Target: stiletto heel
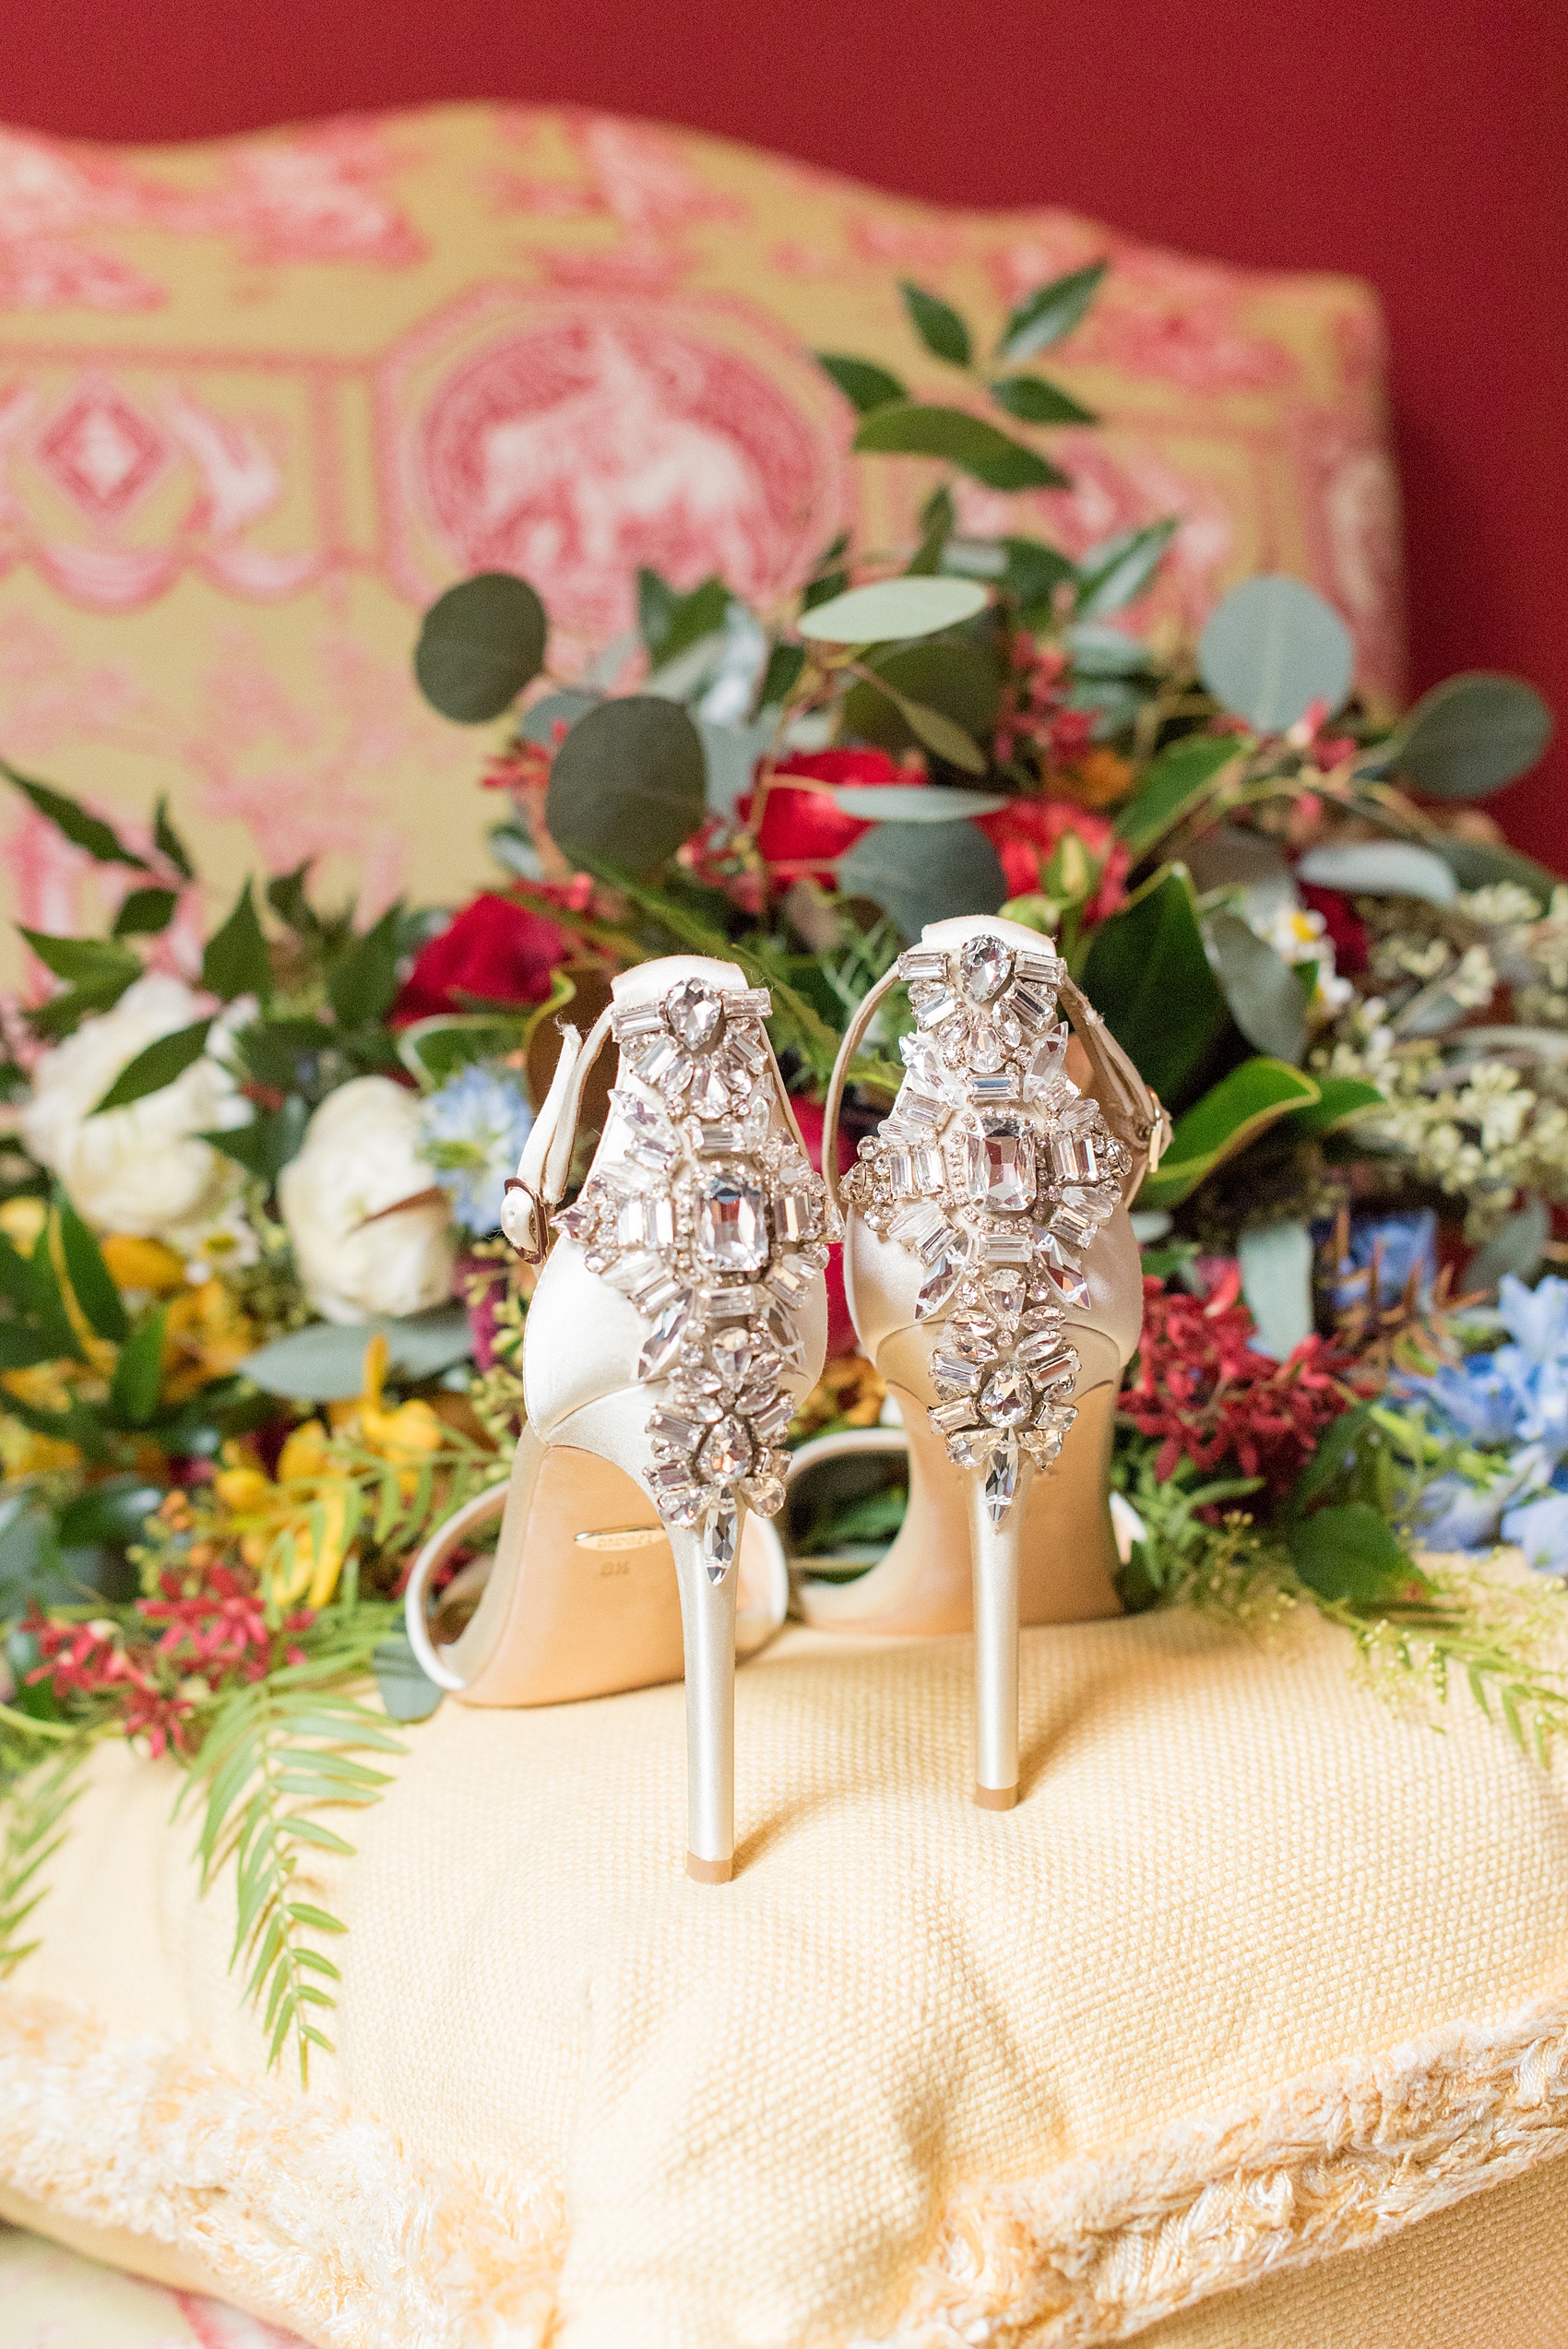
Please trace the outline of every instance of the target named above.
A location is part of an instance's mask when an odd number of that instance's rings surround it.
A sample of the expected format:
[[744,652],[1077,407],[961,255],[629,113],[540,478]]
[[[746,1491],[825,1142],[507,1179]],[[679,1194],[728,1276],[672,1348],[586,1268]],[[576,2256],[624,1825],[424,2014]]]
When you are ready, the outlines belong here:
[[[564,1192],[584,1079],[612,1034],[623,1049],[611,1115],[577,1202],[553,1217],[561,1234],[529,1303],[524,1343],[525,1425],[506,1491],[483,1494],[446,1523],[416,1561],[405,1597],[409,1636],[427,1674],[467,1702],[497,1706],[548,1703],[687,1678],[689,1872],[705,1883],[730,1877],[734,1851],[733,1679],[739,1630],[748,1654],[779,1626],[789,1593],[781,1548],[768,1523],[785,1499],[783,1436],[799,1397],[817,1382],[826,1350],[826,1240],[834,1217],[822,1180],[811,1169],[763,1026],[770,1002],[734,966],[683,955],[640,966],[614,979],[612,1005],[584,1041],[565,1027],[561,1059],[507,1196],[503,1229],[530,1262],[543,1257],[550,1215]],[[482,1521],[503,1513],[494,1563],[468,1627],[447,1643],[433,1638],[425,1603],[432,1576]]]
[[1118,1612],[1108,1471],[1116,1389],[1141,1330],[1142,1273],[1126,1203],[1169,1134],[1162,1109],[1044,939],[1001,918],[973,917],[932,925],[866,997],[839,1050],[825,1118],[824,1167],[833,1189],[837,1121],[847,1071],[882,1001],[897,983],[908,986],[917,1026],[899,1046],[907,1072],[894,1105],[845,1178],[847,1290],[858,1335],[898,1404],[910,1453],[910,1500],[904,1525],[884,1560],[852,1584],[799,1584],[798,1611],[818,1627],[903,1633],[974,1630],[977,1680],[976,1798],[987,1808],[1010,1808],[1017,1790],[1017,1625]]

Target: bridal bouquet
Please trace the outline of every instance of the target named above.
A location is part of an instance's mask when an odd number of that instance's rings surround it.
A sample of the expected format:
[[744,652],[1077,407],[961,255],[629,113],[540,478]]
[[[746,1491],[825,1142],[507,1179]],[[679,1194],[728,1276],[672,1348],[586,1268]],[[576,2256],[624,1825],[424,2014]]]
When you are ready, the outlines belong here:
[[[1534,762],[1550,725],[1531,688],[1491,673],[1455,677],[1390,725],[1359,700],[1344,623],[1299,582],[1265,575],[1232,589],[1194,640],[1137,625],[1175,522],[1119,536],[1075,563],[1037,539],[965,533],[954,487],[966,479],[1002,493],[1061,480],[1040,435],[1091,420],[1039,366],[1093,303],[1096,268],[1040,287],[984,356],[956,312],[908,285],[910,330],[955,371],[955,405],[915,402],[886,370],[826,353],[867,459],[928,469],[919,544],[886,552],[835,541],[797,596],[754,611],[721,581],[638,576],[638,628],[569,677],[552,668],[549,613],[528,581],[492,574],[454,586],[427,613],[413,658],[422,691],[454,722],[495,727],[481,781],[494,800],[493,882],[459,908],[324,905],[305,870],[253,882],[209,928],[190,855],[163,806],[134,839],[45,783],[5,766],[9,784],[124,886],[105,937],[26,935],[35,983],[5,1011],[0,1204],[0,1610],[6,1621],[0,1757],[14,1786],[0,1877],[0,1965],[21,1950],[32,1876],[68,1806],[76,1762],[103,1734],[177,1758],[196,1793],[203,1868],[236,1859],[244,1978],[281,2049],[324,2044],[333,1924],[293,1882],[310,1845],[343,1848],[336,1805],[374,1799],[403,1720],[439,1702],[394,1624],[408,1563],[429,1530],[505,1468],[523,1410],[519,1361],[531,1277],[499,1238],[501,1202],[552,1061],[554,1014],[595,1017],[616,969],[682,948],[729,958],[772,995],[774,1037],[809,1141],[841,1034],[864,993],[931,919],[998,910],[1049,937],[1172,1116],[1173,1142],[1134,1202],[1146,1265],[1146,1333],[1124,1391],[1115,1476],[1129,1506],[1125,1604],[1197,1603],[1263,1623],[1311,1606],[1350,1631],[1365,1667],[1444,1690],[1451,1670],[1541,1750],[1568,1715],[1568,1691],[1538,1659],[1568,1557],[1568,1319],[1553,1212],[1568,1204],[1568,890],[1506,845],[1477,803]],[[875,1420],[884,1396],[854,1347],[841,1295],[828,1370],[794,1433]],[[898,1082],[897,993],[852,1069],[847,1129],[869,1132]],[[1547,1580],[1489,1580],[1463,1559],[1503,1539]]]

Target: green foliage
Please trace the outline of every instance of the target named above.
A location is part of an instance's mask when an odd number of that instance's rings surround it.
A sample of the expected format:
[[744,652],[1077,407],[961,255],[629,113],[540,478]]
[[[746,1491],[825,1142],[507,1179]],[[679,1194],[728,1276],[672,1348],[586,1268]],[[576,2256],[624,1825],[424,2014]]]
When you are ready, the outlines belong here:
[[908,399],[908,391],[900,380],[878,365],[842,354],[816,352],[815,360],[861,414],[867,414],[880,407]]
[[167,929],[178,906],[179,895],[176,890],[164,887],[148,887],[131,891],[123,900],[114,917],[112,934],[116,939],[131,936],[157,935]]
[[101,863],[118,864],[137,871],[149,871],[145,860],[128,849],[109,825],[88,813],[77,801],[53,788],[24,776],[1,758],[0,773],[66,839]]
[[155,1038],[125,1066],[94,1107],[93,1116],[122,1109],[172,1084],[203,1055],[214,1022],[210,1016],[182,1029]]
[[[1001,698],[995,662],[967,643],[943,639],[912,645],[872,656],[844,698],[840,719],[841,731],[899,753],[915,741],[972,773],[984,773],[986,762],[979,744],[989,741],[996,721]],[[960,730],[962,757],[932,741],[929,721],[932,714]],[[926,730],[904,714],[904,705],[911,704],[922,713]]]
[[391,1375],[414,1382],[434,1377],[471,1354],[471,1337],[466,1311],[459,1303],[446,1303],[404,1317],[381,1316],[362,1325],[318,1322],[275,1339],[247,1358],[243,1368],[253,1383],[279,1397],[315,1403],[352,1397],[361,1392],[366,1346],[378,1332],[386,1337]]
[[159,852],[183,881],[189,882],[196,878],[195,867],[182,838],[169,820],[167,798],[160,797],[156,805],[154,818],[154,842]]
[[941,405],[902,400],[874,409],[861,421],[853,445],[858,453],[925,457],[947,462],[988,486],[1000,491],[1038,490],[1068,486],[1068,477],[1043,457],[968,411]]
[[1198,647],[1202,678],[1219,704],[1268,735],[1285,732],[1319,702],[1332,714],[1343,705],[1353,679],[1354,649],[1348,631],[1334,608],[1300,581],[1282,575],[1260,575],[1241,582],[1223,598],[1206,623]]
[[143,965],[133,951],[115,941],[50,936],[18,925],[18,932],[53,974],[67,982],[67,991],[28,1014],[30,1026],[41,1038],[54,1040],[73,1031],[84,1016],[112,1008],[141,973]]
[[255,908],[251,881],[247,878],[228,918],[208,940],[203,955],[202,986],[226,1002],[245,994],[265,999],[270,991],[270,964],[267,943]]
[[5,1803],[4,1833],[0,1844],[0,1978],[9,1975],[38,1944],[21,1938],[42,1893],[36,1886],[36,1878],[63,1843],[69,1811],[81,1790],[78,1773],[92,1741],[79,1731],[51,1735],[46,1726],[0,1707],[0,1797]]
[[1395,1598],[1411,1585],[1412,1569],[1408,1551],[1386,1519],[1371,1504],[1360,1501],[1325,1507],[1295,1520],[1288,1529],[1292,1562],[1301,1580],[1320,1597],[1373,1606]]
[[652,665],[657,669],[667,665],[699,641],[722,630],[730,605],[729,591],[720,578],[713,575],[684,596],[671,587],[656,573],[645,567],[637,573],[638,625]]
[[900,280],[898,289],[909,319],[923,344],[934,356],[957,368],[968,369],[971,360],[971,342],[968,330],[960,314],[943,300],[909,281]]
[[993,379],[987,385],[991,395],[1000,407],[1021,421],[1039,426],[1058,425],[1089,426],[1099,421],[1098,416],[1056,385],[1037,376],[1022,374]]
[[917,940],[925,924],[964,913],[997,912],[1006,896],[1005,882],[994,845],[972,824],[880,823],[861,836],[837,864],[839,886],[849,896],[867,898],[881,908],[908,940]]
[[1522,681],[1505,674],[1472,670],[1451,677],[1424,694],[1374,756],[1377,771],[1395,770],[1434,797],[1467,800],[1483,798],[1510,783],[1537,763],[1550,741],[1553,729],[1551,712],[1540,694]]
[[1157,874],[1092,932],[1080,981],[1116,1038],[1168,1107],[1179,1108],[1229,1027],[1229,1010],[1206,952],[1190,878],[1183,867],[1170,866]]
[[684,708],[654,695],[641,694],[600,703],[571,729],[553,762],[547,799],[547,819],[552,839],[580,865],[597,857],[628,858],[644,872],[670,859],[702,821],[706,805],[706,760],[701,735]]
[[220,1870],[233,1868],[237,1917],[231,1969],[244,1968],[244,1997],[262,2016],[271,2066],[291,2040],[305,2083],[311,2048],[332,2049],[320,2023],[336,2003],[327,1985],[340,1980],[338,1967],[315,1946],[318,1938],[346,1929],[315,1894],[316,1855],[351,1856],[352,1846],[321,1813],[373,1803],[388,1782],[387,1774],[360,1758],[366,1751],[387,1757],[405,1750],[382,1716],[337,1686],[351,1670],[367,1667],[390,1626],[392,1609],[364,1605],[344,1612],[341,1624],[309,1660],[231,1690],[220,1698],[187,1782],[202,1807],[198,1850],[204,1892]]
[[1077,567],[1078,583],[1075,603],[1075,618],[1085,622],[1102,619],[1127,607],[1149,587],[1179,528],[1178,518],[1172,517],[1123,532],[1085,553]]
[[60,1192],[56,1193],[54,1212],[66,1275],[72,1291],[88,1322],[98,1335],[122,1346],[128,1336],[130,1324],[117,1287],[105,1263],[96,1238]]
[[996,347],[996,360],[1005,364],[1016,364],[1065,338],[1082,320],[1096,297],[1110,265],[1105,260],[1060,277],[1037,289],[1015,306]]
[[350,940],[326,968],[327,995],[340,1026],[350,1029],[378,1025],[390,1010],[398,991],[398,931],[402,910],[400,902],[387,910],[366,932]]
[[985,589],[963,579],[906,576],[844,592],[814,608],[799,622],[799,632],[810,641],[837,647],[881,645],[937,635],[971,620],[986,607]]
[[1248,1059],[1224,1076],[1175,1121],[1171,1142],[1157,1171],[1146,1177],[1137,1196],[1140,1208],[1171,1207],[1188,1197],[1207,1176],[1290,1112],[1315,1105],[1320,1097],[1317,1084],[1300,1070],[1264,1055]]
[[1257,1051],[1299,1065],[1304,1055],[1308,1034],[1304,999],[1295,968],[1239,916],[1222,908],[1206,917],[1201,927],[1211,962],[1239,1030]]
[[547,614],[536,591],[524,580],[502,572],[481,574],[447,589],[425,613],[414,656],[414,673],[422,694],[440,714],[458,723],[480,724],[501,716],[543,667],[548,632]]

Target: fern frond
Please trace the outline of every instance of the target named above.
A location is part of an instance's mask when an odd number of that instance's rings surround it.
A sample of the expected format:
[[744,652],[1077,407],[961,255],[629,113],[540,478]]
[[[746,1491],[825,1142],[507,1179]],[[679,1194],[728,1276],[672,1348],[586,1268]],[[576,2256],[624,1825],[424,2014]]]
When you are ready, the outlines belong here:
[[65,1817],[82,1789],[77,1774],[94,1738],[88,1731],[77,1731],[65,1741],[6,1739],[3,1759],[5,1776],[5,1826],[0,1846],[0,1978],[9,1974],[38,1944],[19,1939],[23,1929],[43,1893],[32,1889],[35,1878],[64,1840]]
[[359,1758],[362,1753],[399,1754],[405,1750],[381,1714],[332,1683],[366,1665],[393,1609],[362,1606],[327,1636],[310,1659],[225,1694],[215,1707],[210,1727],[188,1776],[204,1804],[197,1845],[203,1887],[230,1864],[234,1871],[237,1921],[230,1971],[244,1968],[244,1994],[268,2033],[268,2066],[275,2065],[291,2037],[304,2084],[312,2047],[331,2051],[318,2019],[336,2003],[322,1981],[338,1981],[338,1970],[306,1937],[340,1934],[344,1925],[316,1900],[309,1865],[313,1850],[348,1856],[354,1846],[316,1814],[325,1806],[365,1805],[377,1799],[389,1775]]

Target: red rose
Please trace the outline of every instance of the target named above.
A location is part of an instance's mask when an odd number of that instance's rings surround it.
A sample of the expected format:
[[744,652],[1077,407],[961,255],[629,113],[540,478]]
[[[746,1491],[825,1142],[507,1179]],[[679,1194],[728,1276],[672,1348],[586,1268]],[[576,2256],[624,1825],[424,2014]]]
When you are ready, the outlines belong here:
[[1352,977],[1365,970],[1368,963],[1368,942],[1366,930],[1348,897],[1336,890],[1300,881],[1296,884],[1304,908],[1323,917],[1325,936],[1335,951],[1336,967],[1340,976]]
[[1016,797],[1004,808],[975,820],[997,848],[1009,897],[1038,894],[1045,887],[1043,873],[1064,833],[1075,832],[1092,859],[1102,861],[1098,890],[1087,908],[1089,919],[1099,921],[1113,912],[1123,901],[1130,855],[1107,819],[1067,801]]
[[389,1015],[395,1027],[434,1014],[458,1013],[470,1008],[464,996],[517,1004],[543,1002],[550,993],[552,969],[566,955],[566,940],[555,925],[513,899],[485,893],[459,911],[448,927],[422,949]]
[[[831,882],[834,863],[871,827],[868,820],[845,813],[830,792],[802,788],[811,780],[832,785],[878,786],[912,784],[924,780],[918,771],[900,766],[885,752],[873,749],[837,749],[811,754],[795,753],[778,764],[768,789],[756,845],[770,869],[786,882],[803,875]],[[749,820],[752,800],[740,801],[736,811],[743,823]]]

